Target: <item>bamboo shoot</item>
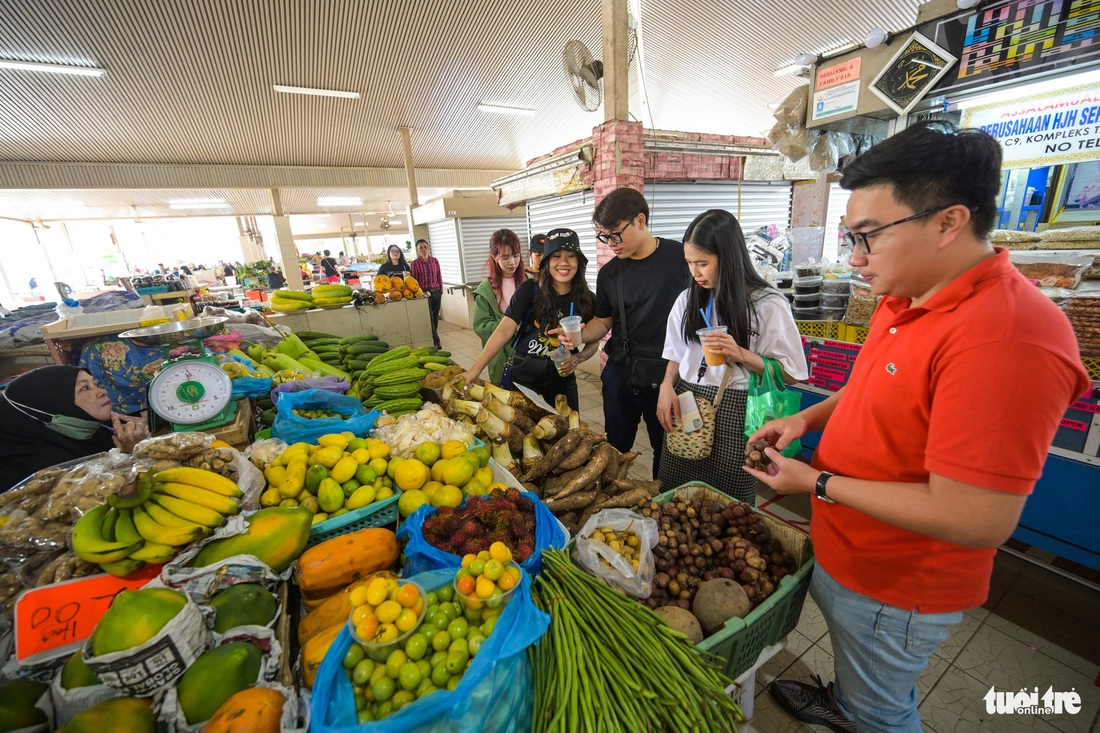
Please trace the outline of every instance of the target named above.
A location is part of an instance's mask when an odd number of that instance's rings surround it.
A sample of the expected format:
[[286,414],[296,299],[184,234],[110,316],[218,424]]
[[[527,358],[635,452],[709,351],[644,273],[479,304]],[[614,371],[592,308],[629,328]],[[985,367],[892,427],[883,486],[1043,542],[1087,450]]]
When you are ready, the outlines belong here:
[[568,419],[561,415],[547,415],[541,419],[534,427],[534,436],[539,439],[544,440],[549,440],[563,435],[569,428]]
[[543,452],[539,444],[535,433],[529,433],[524,436],[522,452],[522,467],[525,472],[531,470],[543,456]]
[[476,419],[482,411],[480,403],[468,400],[456,399],[452,399],[446,406],[446,412],[451,413],[464,414]]
[[491,439],[502,437],[507,441],[510,451],[514,454],[522,452],[524,433],[514,425],[503,420],[488,410],[482,410],[478,413],[477,420],[478,424]]
[[469,398],[480,402],[485,396],[485,388],[481,385],[472,382],[468,387],[466,391]]
[[489,393],[481,400],[481,404],[484,409],[487,409],[505,421],[513,424],[521,430],[525,432],[530,431],[533,427],[532,421],[521,411],[500,401],[495,394]]
[[503,436],[499,436],[491,440],[492,448],[492,456],[503,468],[511,473],[515,473],[517,469],[516,462],[508,446],[507,440]]
[[570,430],[579,429],[581,426],[580,415],[579,411],[571,410],[568,415],[568,426]]

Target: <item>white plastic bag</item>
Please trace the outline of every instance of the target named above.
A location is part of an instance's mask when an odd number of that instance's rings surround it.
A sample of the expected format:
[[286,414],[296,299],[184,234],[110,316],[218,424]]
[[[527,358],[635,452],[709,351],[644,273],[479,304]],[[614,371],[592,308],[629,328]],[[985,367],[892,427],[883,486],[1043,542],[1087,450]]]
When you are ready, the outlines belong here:
[[[579,563],[595,575],[622,589],[636,598],[645,599],[651,595],[653,578],[655,572],[652,548],[658,543],[658,526],[655,520],[640,515],[627,509],[614,508],[603,510],[592,516],[578,532],[574,556]],[[589,539],[597,528],[607,528],[618,532],[630,530],[639,538],[639,562],[637,573],[623,556],[603,542]]]

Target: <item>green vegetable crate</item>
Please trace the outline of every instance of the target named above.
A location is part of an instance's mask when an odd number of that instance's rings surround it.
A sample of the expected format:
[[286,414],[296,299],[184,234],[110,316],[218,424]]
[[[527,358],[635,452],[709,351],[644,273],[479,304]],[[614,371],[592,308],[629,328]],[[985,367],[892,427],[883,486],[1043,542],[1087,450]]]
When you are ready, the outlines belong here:
[[[744,618],[730,618],[722,629],[703,640],[698,647],[726,660],[723,671],[730,677],[736,679],[753,666],[762,651],[780,641],[797,626],[809,586],[811,575],[815,564],[810,540],[807,535],[758,511],[769,532],[798,563],[799,569],[795,574],[783,578],[775,591]],[[654,497],[656,503],[661,504],[677,498],[692,500],[699,498],[728,503],[731,499],[707,484],[699,482],[687,484]]]
[[397,504],[402,491],[394,487],[394,495],[386,499],[380,500],[337,517],[327,519],[311,527],[307,546],[311,547],[324,541],[340,535],[372,527],[382,527],[396,523],[398,516]]

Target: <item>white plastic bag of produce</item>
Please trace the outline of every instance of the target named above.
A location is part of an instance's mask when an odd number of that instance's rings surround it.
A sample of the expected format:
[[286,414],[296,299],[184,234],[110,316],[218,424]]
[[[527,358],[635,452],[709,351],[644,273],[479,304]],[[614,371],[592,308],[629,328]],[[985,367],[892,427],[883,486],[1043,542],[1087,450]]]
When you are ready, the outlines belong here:
[[[658,542],[658,525],[654,520],[626,509],[614,508],[600,511],[589,519],[577,534],[574,558],[593,574],[637,598],[646,599],[651,595],[655,570],[652,549]],[[617,535],[628,532],[637,537],[638,543],[631,553],[637,556],[637,570],[621,551],[613,548],[604,538],[592,536],[609,529]]]

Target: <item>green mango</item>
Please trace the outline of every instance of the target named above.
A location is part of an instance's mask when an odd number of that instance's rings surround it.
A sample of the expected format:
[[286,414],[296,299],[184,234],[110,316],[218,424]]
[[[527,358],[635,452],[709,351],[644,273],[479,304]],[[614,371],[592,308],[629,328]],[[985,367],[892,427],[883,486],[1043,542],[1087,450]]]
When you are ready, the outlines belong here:
[[253,686],[258,681],[263,657],[262,652],[250,642],[236,641],[217,647],[201,655],[187,670],[178,682],[177,691],[180,706],[189,724],[194,725],[210,719],[224,702],[235,693]]
[[61,671],[60,683],[62,688],[68,690],[101,684],[101,680],[86,664],[83,659],[83,650],[77,650],[67,661]]
[[331,513],[339,509],[343,506],[345,497],[342,486],[333,479],[327,478],[322,480],[318,489],[317,498],[322,511],[327,513]]
[[153,711],[151,700],[131,697],[123,697],[107,700],[75,715],[65,726],[60,729],[58,733],[154,733],[156,729],[156,717]]
[[5,733],[23,728],[45,724],[48,720],[45,712],[35,707],[35,703],[49,690],[47,685],[27,679],[0,680],[0,733]]
[[277,611],[277,603],[272,593],[259,584],[242,583],[221,591],[211,598],[209,605],[215,609],[216,613],[213,631],[222,634],[232,628],[244,625],[252,625],[265,626],[274,618]]
[[349,498],[361,485],[359,481],[353,477],[342,484],[342,488],[345,498]]
[[321,482],[328,477],[328,469],[320,463],[316,463],[307,470],[305,480],[305,487],[310,494],[316,496]]
[[186,604],[186,596],[176,591],[165,588],[147,588],[138,590],[124,590],[116,598],[94,629],[91,639],[92,656],[99,656],[140,646],[158,634],[168,622],[177,616]]

